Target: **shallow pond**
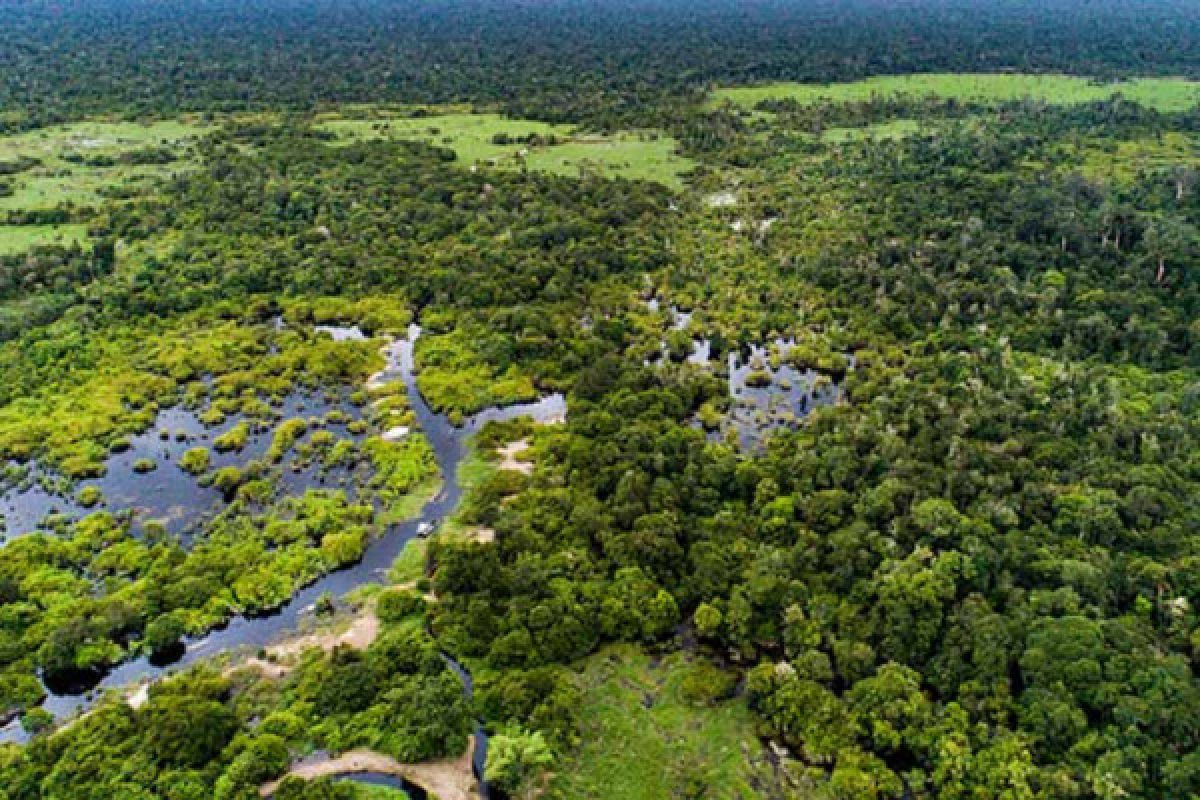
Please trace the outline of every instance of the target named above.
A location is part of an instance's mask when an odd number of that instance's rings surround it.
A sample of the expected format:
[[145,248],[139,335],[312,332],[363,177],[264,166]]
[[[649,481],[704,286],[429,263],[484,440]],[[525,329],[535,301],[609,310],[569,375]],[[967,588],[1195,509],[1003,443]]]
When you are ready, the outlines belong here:
[[[830,376],[812,369],[800,369],[787,362],[787,355],[795,346],[795,340],[779,338],[769,346],[756,345],[741,353],[735,351],[728,354],[728,367],[731,408],[717,429],[708,432],[710,440],[721,441],[732,431],[743,449],[759,447],[771,432],[792,427],[815,408],[836,404],[844,396],[841,384]],[[693,337],[686,361],[697,366],[709,366],[714,356],[710,339]],[[667,307],[671,331],[685,331],[690,326],[694,313],[671,304]],[[656,296],[642,301],[650,312],[659,313],[663,306]],[[664,341],[654,363],[661,363],[669,358],[669,345]],[[772,354],[777,365],[772,366]]]
[[736,432],[739,443],[745,449],[759,446],[768,434],[778,430],[795,427],[799,420],[818,407],[833,405],[843,397],[843,387],[829,376],[811,369],[799,369],[786,362],[786,356],[795,344],[791,340],[777,339],[773,346],[774,352],[785,360],[777,366],[772,366],[769,348],[758,346],[751,347],[745,357],[735,351],[728,355],[729,381],[732,408],[725,422],[724,430],[731,428]]
[[[198,418],[199,411],[178,406],[161,411],[149,429],[128,439],[128,448],[109,457],[103,477],[79,481],[66,492],[59,489],[33,466],[30,479],[0,494],[0,513],[5,517],[0,542],[39,529],[48,514],[59,514],[74,520],[95,511],[132,512],[136,529],[151,519],[162,523],[170,534],[184,534],[196,530],[223,508],[221,492],[180,467],[180,458],[189,450],[202,446],[210,451],[210,471],[229,466],[242,466],[267,454],[277,421],[300,417],[310,421],[309,429],[299,443],[305,442],[315,429],[326,429],[340,438],[359,440],[363,435],[350,432],[345,424],[361,417],[361,411],[345,399],[320,392],[299,389],[272,407],[271,420],[252,420],[242,415],[231,416],[219,425],[207,426]],[[303,481],[295,479],[296,456],[294,450],[283,462],[281,489],[286,493],[300,493],[307,488],[326,485],[335,477],[309,468]],[[243,449],[219,453],[213,446],[215,440],[244,422],[251,430]],[[78,494],[90,487],[99,492],[101,500],[91,507],[83,507]],[[155,467],[146,473],[138,471],[142,461],[152,461]],[[339,412],[337,423],[324,419],[332,411]]]

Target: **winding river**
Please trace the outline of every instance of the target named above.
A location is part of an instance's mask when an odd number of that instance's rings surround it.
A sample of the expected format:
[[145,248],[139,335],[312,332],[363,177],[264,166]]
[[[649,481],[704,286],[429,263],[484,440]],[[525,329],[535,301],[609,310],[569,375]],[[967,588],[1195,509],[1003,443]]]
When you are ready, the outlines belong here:
[[[123,663],[107,674],[91,691],[77,694],[49,694],[42,707],[59,720],[85,710],[108,690],[125,688],[154,680],[202,660],[231,650],[263,648],[295,630],[320,596],[327,593],[337,598],[365,583],[382,580],[397,557],[422,526],[436,526],[456,509],[463,492],[456,473],[467,448],[468,439],[486,423],[528,416],[541,423],[564,417],[567,408],[562,394],[552,394],[536,402],[484,410],[457,427],[429,407],[417,388],[414,367],[414,345],[421,328],[411,325],[406,339],[392,341],[384,350],[388,366],[371,380],[375,386],[399,380],[404,382],[419,430],[426,436],[435,453],[443,488],[412,519],[392,526],[370,544],[361,561],[351,567],[328,574],[297,593],[272,616],[236,617],[225,626],[197,639],[189,640],[182,655],[171,664],[158,664],[145,657]],[[487,736],[477,723],[473,761],[484,799],[489,795],[481,778],[486,756]],[[0,730],[0,742],[24,741],[26,737],[18,720]],[[463,681],[465,694],[471,696],[472,678],[462,665],[445,655],[446,660]]]

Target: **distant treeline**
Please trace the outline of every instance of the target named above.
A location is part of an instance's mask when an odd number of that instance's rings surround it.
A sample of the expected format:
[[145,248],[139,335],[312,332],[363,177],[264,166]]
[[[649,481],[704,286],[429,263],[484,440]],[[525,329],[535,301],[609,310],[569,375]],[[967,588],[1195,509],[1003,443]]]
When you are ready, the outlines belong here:
[[431,2],[306,0],[98,0],[86,3],[7,0],[0,32],[0,131],[102,110],[236,109],[284,105],[306,107],[332,101],[477,102],[496,104],[521,115],[625,125],[664,109],[663,99],[686,100],[713,82],[745,83],[771,79],[832,81],[883,73],[998,70],[1063,71],[1104,76],[1129,73],[1197,74],[1195,44],[1200,38],[1200,7],[1187,0],[1004,0],[817,0],[798,2],[775,0],[549,0],[537,3],[502,0],[435,0]]

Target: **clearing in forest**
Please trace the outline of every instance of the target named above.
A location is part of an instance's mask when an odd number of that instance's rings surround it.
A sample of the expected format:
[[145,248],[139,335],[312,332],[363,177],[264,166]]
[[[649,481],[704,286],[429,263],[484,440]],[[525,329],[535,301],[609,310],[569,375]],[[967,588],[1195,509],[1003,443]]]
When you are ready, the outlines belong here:
[[[605,176],[655,181],[676,188],[682,185],[682,176],[693,168],[693,162],[676,154],[676,140],[656,131],[627,131],[604,136],[582,133],[572,127],[530,120],[510,119],[494,113],[473,113],[455,110],[416,116],[400,116],[381,111],[326,114],[317,120],[315,127],[335,134],[344,142],[378,139],[398,139],[417,140],[454,150],[459,162],[508,168],[526,168],[574,177],[585,171],[595,171]],[[350,113],[364,113],[361,118]]]
[[7,255],[26,251],[36,246],[49,245],[62,245],[67,246],[75,242],[83,242],[86,238],[88,226],[81,224],[61,224],[57,225],[0,225],[0,255]]
[[107,197],[129,196],[148,186],[154,180],[195,166],[187,146],[209,127],[188,117],[147,123],[93,120],[61,125],[0,137],[0,255],[21,252],[40,244],[67,244],[85,239],[86,230],[70,212],[54,218],[46,212],[77,210],[98,205]]
[[582,695],[579,717],[583,726],[580,749],[556,768],[547,796],[556,798],[599,797],[621,800],[692,796],[698,785],[707,788],[709,797],[730,798],[758,796],[754,788],[772,780],[766,752],[756,733],[753,715],[741,699],[728,698],[733,689],[732,678],[686,653],[672,653],[656,664],[636,646],[613,646],[587,659],[578,680]]
[[964,101],[1003,102],[1030,98],[1054,104],[1073,105],[1103,100],[1118,95],[1163,112],[1184,111],[1200,103],[1200,82],[1171,78],[1142,78],[1116,83],[1102,83],[1086,77],[1063,75],[952,73],[926,73],[900,76],[878,76],[854,82],[826,84],[777,83],[758,86],[723,88],[713,93],[712,104],[717,105],[727,102],[751,110],[764,100],[793,100],[802,105],[815,105],[823,102],[846,103],[901,96],[934,97]]

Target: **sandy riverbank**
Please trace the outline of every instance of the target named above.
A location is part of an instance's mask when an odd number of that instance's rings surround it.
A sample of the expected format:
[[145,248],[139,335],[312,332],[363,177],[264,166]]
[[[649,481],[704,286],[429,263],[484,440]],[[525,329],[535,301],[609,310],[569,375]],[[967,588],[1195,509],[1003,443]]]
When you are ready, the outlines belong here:
[[[370,772],[399,776],[425,789],[440,800],[478,800],[479,796],[472,766],[472,754],[474,750],[474,738],[472,735],[464,752],[459,758],[413,764],[400,762],[386,755],[367,750],[354,750],[337,756],[296,763],[287,774],[309,780],[324,777]],[[275,792],[282,779],[263,784],[259,791],[260,796],[267,797]]]

